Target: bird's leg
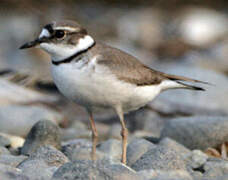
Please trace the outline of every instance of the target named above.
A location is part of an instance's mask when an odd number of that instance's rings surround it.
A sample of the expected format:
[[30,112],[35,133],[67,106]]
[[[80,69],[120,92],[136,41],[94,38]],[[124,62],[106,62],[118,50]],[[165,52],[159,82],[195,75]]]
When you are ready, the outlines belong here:
[[119,116],[122,128],[121,132],[122,140],[122,160],[121,160],[123,164],[126,164],[126,159],[127,143],[128,131],[125,125],[124,119],[124,115],[122,111],[122,108],[120,108],[116,110],[118,115]]
[[96,147],[98,139],[98,134],[95,124],[92,112],[89,112],[89,116],[92,132],[92,149],[91,156],[92,160],[96,160]]

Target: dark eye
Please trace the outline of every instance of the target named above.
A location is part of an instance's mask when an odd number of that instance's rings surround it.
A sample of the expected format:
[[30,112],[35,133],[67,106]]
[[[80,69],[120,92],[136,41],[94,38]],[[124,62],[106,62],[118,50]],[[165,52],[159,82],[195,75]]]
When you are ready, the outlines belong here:
[[55,37],[58,38],[63,38],[65,34],[66,33],[62,30],[57,30],[55,33]]

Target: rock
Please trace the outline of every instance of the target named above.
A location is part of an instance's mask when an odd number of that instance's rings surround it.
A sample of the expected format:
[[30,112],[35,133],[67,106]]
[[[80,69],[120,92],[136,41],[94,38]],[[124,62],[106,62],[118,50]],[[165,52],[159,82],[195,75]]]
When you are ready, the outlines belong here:
[[228,162],[224,160],[218,159],[209,159],[208,162],[206,162],[203,168],[205,171],[203,175],[203,180],[211,180],[216,179],[216,180],[223,176],[228,174]]
[[[46,119],[47,119],[54,122],[59,122],[62,120],[62,116],[59,113],[48,108],[43,106],[38,106],[32,105],[28,106],[24,105],[10,105],[8,106],[4,106],[0,107],[0,131],[6,133],[23,137],[26,136],[34,124],[41,120]],[[20,115],[24,114],[23,115],[23,116]]]
[[[91,160],[91,155],[92,147],[91,142],[85,139],[78,139],[70,141],[69,141],[63,145],[62,150],[62,151],[71,161],[78,160]],[[96,160],[105,159],[110,158],[103,152],[99,151],[98,147],[96,153]]]
[[209,147],[215,147],[227,141],[228,137],[228,130],[227,132],[228,124],[228,117],[217,117],[197,116],[195,117],[177,118],[172,120],[167,123],[161,133],[161,137],[169,137],[177,141],[190,149],[199,149],[204,150],[208,148]]
[[7,147],[9,147],[11,143],[10,144],[10,140],[6,137],[4,135],[0,134],[0,146]]
[[68,163],[67,163],[62,166],[54,173],[53,178],[54,179],[65,179],[69,180],[84,179],[96,179],[103,180],[107,179],[114,180],[140,180],[141,178],[135,174],[134,170],[133,170],[124,165],[119,163],[117,164],[112,164],[108,161],[107,160],[101,161],[96,161],[96,162],[84,160],[79,160],[81,161],[75,161]]
[[29,179],[43,180],[47,180],[51,179],[51,178],[53,174],[52,170],[49,167],[43,160],[39,160],[37,159],[35,160],[30,160],[22,162],[17,168],[19,168],[22,172],[22,174],[28,177],[29,177]]
[[131,167],[135,170],[137,171],[150,169],[159,170],[186,170],[186,165],[184,159],[179,151],[173,148],[171,148],[165,145],[157,145],[156,147],[149,150],[138,159]]
[[64,143],[63,143],[62,147],[62,151],[71,161],[77,159],[78,155],[78,153],[81,149],[85,149],[87,151],[91,151],[91,146],[92,146],[90,141],[86,139],[74,139],[76,140],[71,140]]
[[150,169],[148,170],[144,170],[137,172],[137,174],[145,179],[156,180],[193,180],[193,179],[190,174],[186,171],[182,170],[176,170],[168,171],[156,170]]
[[23,147],[22,146],[21,153],[24,154],[30,154],[35,151],[40,147],[46,145],[50,145],[56,148],[56,149],[60,149],[61,148],[60,141],[60,131],[59,127],[50,121],[46,120],[42,120],[44,121],[40,121],[35,124],[30,131],[27,137]]
[[19,169],[8,165],[2,164],[0,162],[0,176],[2,180],[15,180],[13,179],[20,180],[29,180],[29,178],[23,175],[22,176],[22,171]]
[[0,156],[3,155],[9,155],[10,153],[10,152],[7,148],[0,146]]
[[193,169],[193,170],[201,167],[207,162],[208,156],[206,154],[199,150],[193,150],[190,156],[190,161],[191,161],[190,165]]
[[47,145],[40,147],[40,148],[33,152],[30,156],[26,161],[35,160],[42,160],[49,166],[54,166],[58,167],[70,161],[69,160],[61,151],[59,151],[53,147],[48,145]]
[[185,155],[191,153],[191,151],[181,144],[172,139],[168,138],[163,138],[159,143],[159,145],[163,146],[167,148],[173,149],[178,152],[178,154],[185,158],[187,156]]
[[4,154],[2,155],[0,155],[0,163],[3,164],[8,165],[14,167],[15,167],[20,163],[26,159],[27,159],[27,157],[22,155],[18,156],[16,156]]
[[148,141],[144,139],[134,139],[128,144],[127,149],[127,165],[130,166],[136,162],[141,156],[149,150],[156,147],[155,145]]
[[119,140],[114,139],[110,139],[108,140],[103,142],[97,145],[97,150],[103,153],[109,158],[113,160],[119,161],[119,162],[121,161],[122,151],[122,142]]

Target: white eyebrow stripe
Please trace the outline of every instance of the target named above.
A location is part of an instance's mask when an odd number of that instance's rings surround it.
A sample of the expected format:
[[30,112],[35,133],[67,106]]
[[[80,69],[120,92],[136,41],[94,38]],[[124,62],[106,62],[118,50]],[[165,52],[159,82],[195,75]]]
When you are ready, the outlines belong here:
[[50,37],[50,34],[48,30],[44,28],[43,28],[39,36],[39,38],[46,37]]
[[72,32],[77,31],[77,28],[75,28],[64,26],[58,26],[60,27],[55,27],[54,30],[64,30]]

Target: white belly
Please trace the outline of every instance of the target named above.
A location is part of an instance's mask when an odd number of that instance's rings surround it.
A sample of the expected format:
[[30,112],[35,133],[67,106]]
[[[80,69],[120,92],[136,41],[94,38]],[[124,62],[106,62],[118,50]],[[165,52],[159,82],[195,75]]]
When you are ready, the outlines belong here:
[[161,88],[157,86],[138,86],[121,81],[116,78],[108,69],[103,66],[97,65],[94,61],[87,64],[80,62],[76,63],[69,63],[58,65],[52,65],[52,75],[55,83],[58,88],[63,95],[79,104],[80,104],[89,108],[98,107],[109,107],[113,108],[118,105],[122,106],[124,112],[137,109],[145,105],[160,93]]

